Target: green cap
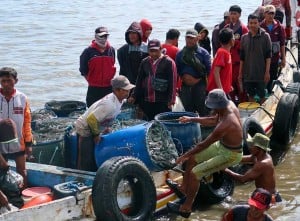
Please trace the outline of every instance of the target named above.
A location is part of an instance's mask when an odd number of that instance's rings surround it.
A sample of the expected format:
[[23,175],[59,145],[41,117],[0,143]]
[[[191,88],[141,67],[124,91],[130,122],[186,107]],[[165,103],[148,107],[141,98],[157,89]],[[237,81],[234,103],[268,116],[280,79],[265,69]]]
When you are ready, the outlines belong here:
[[248,138],[247,141],[249,147],[254,146],[258,147],[268,152],[268,151],[272,151],[271,150],[269,147],[269,142],[270,140],[268,136],[267,138],[267,136],[260,133],[256,133],[253,138]]

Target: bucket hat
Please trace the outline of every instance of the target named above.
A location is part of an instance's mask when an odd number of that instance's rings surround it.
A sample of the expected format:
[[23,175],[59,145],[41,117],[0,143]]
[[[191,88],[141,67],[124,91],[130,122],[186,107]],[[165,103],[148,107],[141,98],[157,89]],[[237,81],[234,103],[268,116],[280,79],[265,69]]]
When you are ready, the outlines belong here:
[[205,102],[205,104],[208,108],[213,109],[221,109],[226,108],[229,103],[229,101],[226,95],[222,89],[215,89],[211,91],[210,91]]
[[255,146],[260,148],[268,152],[268,151],[272,150],[269,147],[269,142],[270,140],[268,136],[267,138],[267,136],[260,133],[256,133],[253,138],[248,138],[247,141],[249,147],[251,146]]

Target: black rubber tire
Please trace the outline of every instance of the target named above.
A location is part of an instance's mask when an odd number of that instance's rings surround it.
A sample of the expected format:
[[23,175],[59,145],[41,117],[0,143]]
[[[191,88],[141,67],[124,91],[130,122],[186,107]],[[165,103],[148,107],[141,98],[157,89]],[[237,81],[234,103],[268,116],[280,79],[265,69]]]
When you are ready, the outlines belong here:
[[[298,70],[294,70],[296,71],[293,71],[293,82],[296,82],[294,83],[299,82],[300,82],[300,72]],[[300,46],[299,49],[297,50],[300,50]]]
[[203,180],[201,180],[200,187],[196,197],[195,200],[194,206],[200,204],[214,204],[218,203],[222,201],[227,197],[233,194],[234,188],[234,180],[225,173],[221,171],[213,174],[213,181],[209,183],[207,183]]
[[[298,29],[297,32],[297,41],[299,44],[300,40],[300,29]],[[299,67],[300,55],[300,48],[298,44],[298,65]]]
[[290,83],[286,86],[285,91],[286,92],[298,95],[299,98],[300,92],[300,83],[298,82],[295,83]]
[[[156,190],[152,176],[146,166],[139,160],[133,157],[127,157],[114,157],[104,162],[97,172],[93,183],[92,192],[92,201],[95,214],[99,220],[122,221],[129,221],[150,220],[156,208]],[[131,188],[132,197],[131,198],[131,207],[129,213],[125,214],[120,210],[117,199],[117,192],[118,186],[121,180],[126,180]]]
[[289,93],[284,93],[280,99],[276,109],[275,118],[273,124],[273,126],[271,138],[272,142],[275,142],[279,144],[286,145],[292,141],[293,137],[294,137],[297,126],[299,117],[299,102],[298,95]]
[[246,155],[250,154],[249,148],[246,139],[247,141],[248,134],[252,137],[257,133],[261,133],[265,135],[265,131],[264,130],[260,124],[256,119],[252,117],[249,117],[244,121],[243,126],[243,154]]

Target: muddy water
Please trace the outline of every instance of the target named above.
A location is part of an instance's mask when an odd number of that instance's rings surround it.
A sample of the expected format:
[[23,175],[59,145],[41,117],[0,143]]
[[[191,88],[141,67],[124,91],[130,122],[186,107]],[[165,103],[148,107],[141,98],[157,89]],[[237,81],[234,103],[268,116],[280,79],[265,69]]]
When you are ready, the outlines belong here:
[[[300,132],[299,128],[292,144],[286,148],[288,149],[281,153],[272,153],[273,158],[275,163],[277,163],[276,168],[276,173],[277,187],[284,201],[275,205],[270,208],[267,212],[277,221],[296,221],[300,220],[300,170],[299,166],[300,164]],[[178,216],[167,215],[157,219],[157,221],[181,221],[185,220],[194,221],[198,220],[205,221],[216,221],[221,219],[222,214],[235,204],[245,204],[251,193],[255,188],[254,182],[242,184],[237,184],[234,191],[234,194],[222,203],[208,207],[201,207],[192,214],[189,219],[185,219]]]

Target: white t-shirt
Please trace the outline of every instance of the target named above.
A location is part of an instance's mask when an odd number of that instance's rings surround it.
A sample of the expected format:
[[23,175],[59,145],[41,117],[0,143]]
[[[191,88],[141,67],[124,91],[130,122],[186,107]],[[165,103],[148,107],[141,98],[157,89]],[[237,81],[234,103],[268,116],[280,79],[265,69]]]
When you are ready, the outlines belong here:
[[114,93],[110,93],[101,99],[97,101],[91,106],[90,106],[88,110],[76,120],[75,124],[76,132],[80,135],[84,137],[86,137],[92,135],[91,131],[88,124],[87,123],[87,117],[92,113],[97,120],[100,131],[102,131],[111,125],[113,121],[116,117],[121,111],[122,102],[120,102]]

